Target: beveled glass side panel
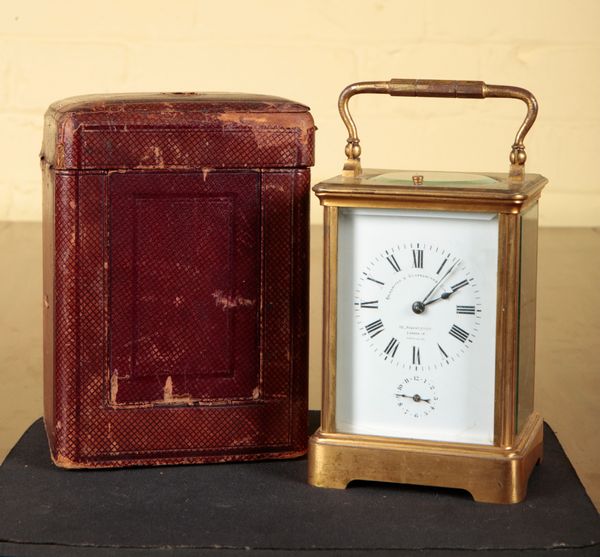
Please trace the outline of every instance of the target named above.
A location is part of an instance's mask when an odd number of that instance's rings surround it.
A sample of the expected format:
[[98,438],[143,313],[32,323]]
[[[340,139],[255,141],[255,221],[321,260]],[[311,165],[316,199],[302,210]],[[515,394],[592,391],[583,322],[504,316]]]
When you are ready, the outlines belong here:
[[516,421],[517,433],[520,432],[533,410],[534,398],[536,304],[537,278],[538,219],[538,203],[521,215],[520,264],[519,328],[518,346],[517,391]]

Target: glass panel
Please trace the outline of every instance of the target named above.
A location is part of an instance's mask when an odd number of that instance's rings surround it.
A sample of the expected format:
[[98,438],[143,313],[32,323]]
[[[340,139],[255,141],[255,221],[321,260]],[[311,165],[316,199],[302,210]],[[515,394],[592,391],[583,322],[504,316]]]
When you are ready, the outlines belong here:
[[516,422],[517,432],[521,431],[533,410],[534,392],[535,344],[536,310],[538,225],[538,207],[537,202],[533,207],[523,214],[521,218],[520,290],[519,309],[519,334],[517,380],[518,392],[517,390]]
[[478,174],[451,172],[427,171],[394,171],[375,175],[367,179],[366,182],[379,184],[400,185],[414,185],[413,177],[417,176],[422,177],[423,185],[432,186],[457,186],[462,187],[494,184],[499,181],[489,176]]
[[492,213],[442,212],[363,208],[339,210],[337,316],[336,427],[338,432],[442,441],[493,444],[494,422],[498,217]]

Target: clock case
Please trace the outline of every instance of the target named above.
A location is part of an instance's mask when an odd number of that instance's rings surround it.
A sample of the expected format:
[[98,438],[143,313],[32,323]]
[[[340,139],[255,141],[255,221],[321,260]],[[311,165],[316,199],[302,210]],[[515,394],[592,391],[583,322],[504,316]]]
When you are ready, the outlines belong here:
[[46,114],[42,161],[44,184],[44,342],[45,424],[54,463],[65,469],[201,463],[298,457],[306,452],[307,436],[309,191],[314,152],[314,122],[307,106],[274,96],[231,93],[152,93],[144,94],[90,95],[52,103]]
[[[525,498],[528,479],[536,463],[542,460],[543,440],[543,419],[533,408],[534,384],[538,214],[538,199],[547,180],[541,175],[524,173],[525,154],[523,139],[536,117],[537,103],[533,95],[524,89],[473,82],[422,80],[392,80],[388,82],[367,82],[350,85],[340,95],[339,109],[349,133],[346,153],[348,158],[341,175],[317,184],[313,189],[324,209],[323,381],[321,426],[309,441],[308,479],[311,485],[344,489],[351,480],[373,480],[466,489],[477,502],[514,503]],[[494,445],[441,442],[351,434],[336,431],[336,369],[338,234],[338,212],[347,207],[424,210],[433,211],[493,212],[498,214],[498,265],[497,288],[494,430]],[[429,184],[415,171],[412,183],[391,185],[385,178],[378,182],[377,177],[393,170],[361,169],[359,138],[347,106],[350,97],[359,93],[382,93],[398,96],[477,98],[496,97],[518,98],[527,104],[527,115],[517,134],[510,156],[510,169],[507,174],[483,173],[498,181],[491,185],[454,184],[450,185]]]

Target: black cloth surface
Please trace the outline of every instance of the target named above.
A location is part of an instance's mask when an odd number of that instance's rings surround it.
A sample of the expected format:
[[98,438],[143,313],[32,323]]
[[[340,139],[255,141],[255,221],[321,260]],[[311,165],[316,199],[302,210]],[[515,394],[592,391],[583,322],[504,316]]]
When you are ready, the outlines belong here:
[[[60,470],[51,463],[41,419],[29,428],[0,467],[0,555],[89,556],[235,555],[357,555],[375,554],[438,555],[446,557],[479,550],[489,555],[508,555],[523,549],[528,556],[555,554],[600,555],[600,519],[551,429],[545,425],[544,462],[534,470],[525,502],[514,505],[476,504],[465,491],[368,482],[353,482],[347,490],[319,489],[306,484],[306,460],[106,470]],[[311,412],[312,430],[318,422],[318,413]]]

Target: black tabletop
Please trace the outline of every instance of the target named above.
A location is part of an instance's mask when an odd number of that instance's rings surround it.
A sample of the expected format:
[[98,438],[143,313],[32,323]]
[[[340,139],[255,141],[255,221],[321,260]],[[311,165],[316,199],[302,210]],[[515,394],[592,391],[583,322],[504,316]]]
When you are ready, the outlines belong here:
[[[319,489],[306,484],[306,459],[284,461],[87,471],[83,470],[64,471],[52,466],[41,419],[31,425],[0,468],[0,556],[161,556],[224,555],[229,556],[318,555],[322,556],[402,553],[406,555],[456,555],[479,550],[489,555],[506,555],[522,549],[528,556],[556,554],[600,555],[600,519],[551,429],[545,425],[544,462],[534,470],[525,502],[514,505],[476,504],[465,491],[368,482],[354,482],[345,490]],[[313,430],[318,419],[317,412],[310,413]]]

